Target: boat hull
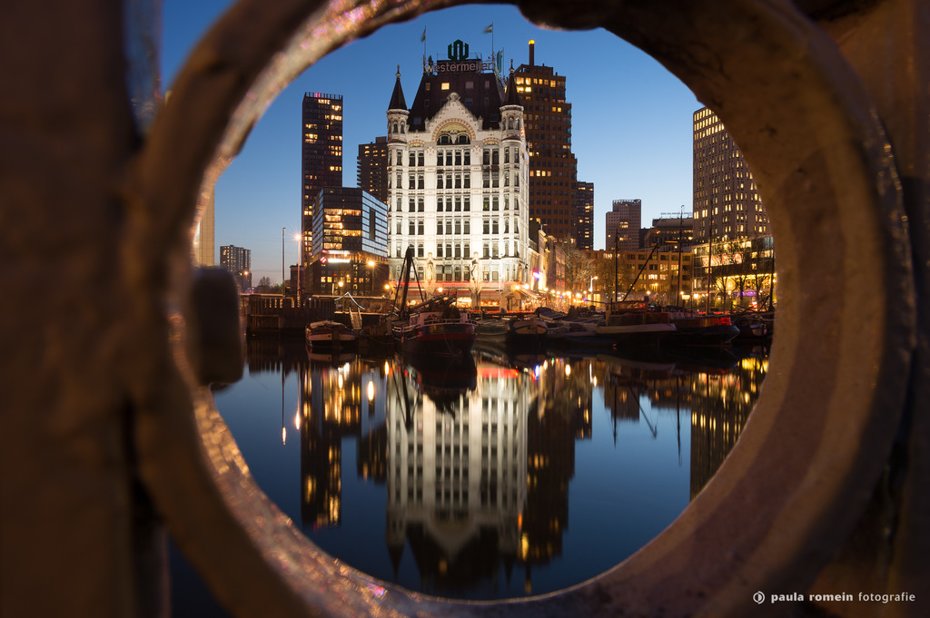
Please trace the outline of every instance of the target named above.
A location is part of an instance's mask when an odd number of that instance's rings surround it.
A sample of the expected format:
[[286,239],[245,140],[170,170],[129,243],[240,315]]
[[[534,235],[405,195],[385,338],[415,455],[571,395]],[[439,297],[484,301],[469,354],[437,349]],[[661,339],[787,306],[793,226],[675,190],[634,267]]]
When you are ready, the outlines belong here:
[[732,325],[720,325],[713,326],[690,328],[680,328],[671,336],[663,342],[668,345],[689,346],[719,346],[728,344],[740,334],[739,328]]
[[510,323],[506,336],[506,341],[508,346],[524,350],[540,350],[544,348],[546,343],[547,337],[548,327],[543,320],[535,318],[515,320]]
[[675,324],[665,323],[622,325],[612,326],[599,326],[594,331],[601,337],[610,339],[619,347],[651,347],[658,346],[670,336],[676,332]]
[[344,325],[340,323],[328,322],[318,322],[308,325],[305,331],[305,338],[307,345],[314,349],[319,351],[344,349],[354,347],[357,343],[357,336],[354,332]]
[[676,330],[675,334],[667,339],[666,343],[670,345],[684,346],[717,346],[726,345],[739,335],[740,331],[738,327],[732,324],[731,319],[727,316],[688,316],[674,319]]
[[475,331],[474,324],[466,322],[453,322],[449,323],[429,323],[408,328],[401,329],[396,332],[395,336],[402,351],[408,353],[422,355],[454,356],[467,354],[471,349],[475,340]]

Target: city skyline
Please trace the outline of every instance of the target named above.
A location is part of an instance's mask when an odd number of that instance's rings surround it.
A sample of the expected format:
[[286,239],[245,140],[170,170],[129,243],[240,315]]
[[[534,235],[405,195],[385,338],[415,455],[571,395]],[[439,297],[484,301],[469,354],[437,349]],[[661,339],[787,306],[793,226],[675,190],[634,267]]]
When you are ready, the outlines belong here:
[[[216,243],[243,246],[252,250],[255,281],[264,276],[279,281],[283,239],[286,264],[297,263],[300,222],[300,110],[303,93],[318,91],[342,94],[345,103],[343,186],[356,187],[356,147],[386,133],[386,111],[398,63],[405,91],[414,91],[420,77],[423,52],[422,32],[426,32],[425,54],[441,59],[447,44],[457,38],[469,43],[473,53],[490,56],[492,35],[483,32],[493,22],[494,51],[504,50],[504,65],[526,63],[528,40],[536,40],[536,63],[551,66],[567,79],[567,99],[574,107],[572,147],[578,158],[578,176],[595,184],[594,235],[596,249],[604,235],[604,216],[614,199],[641,198],[644,220],[684,206],[691,209],[692,113],[701,106],[687,87],[645,54],[603,29],[581,32],[543,30],[527,22],[514,7],[491,5],[462,7],[426,14],[406,23],[390,25],[327,56],[304,73],[279,95],[256,125],[239,156],[219,179],[216,189]],[[190,6],[174,2],[165,3],[162,55],[163,83],[166,91],[193,45],[231,2],[215,0]]]

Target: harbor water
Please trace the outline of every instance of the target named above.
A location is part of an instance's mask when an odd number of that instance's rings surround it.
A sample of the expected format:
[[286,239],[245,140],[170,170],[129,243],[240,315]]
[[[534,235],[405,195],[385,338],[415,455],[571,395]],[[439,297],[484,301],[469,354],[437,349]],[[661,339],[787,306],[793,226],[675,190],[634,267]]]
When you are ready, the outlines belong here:
[[358,569],[418,592],[467,599],[490,599],[544,593],[584,581],[625,559],[667,527],[710,479],[736,441],[757,398],[769,364],[765,348],[698,348],[659,353],[522,353],[477,345],[470,356],[451,361],[353,353],[314,355],[300,342],[250,339],[244,379],[215,392],[216,402],[261,489],[324,551]]

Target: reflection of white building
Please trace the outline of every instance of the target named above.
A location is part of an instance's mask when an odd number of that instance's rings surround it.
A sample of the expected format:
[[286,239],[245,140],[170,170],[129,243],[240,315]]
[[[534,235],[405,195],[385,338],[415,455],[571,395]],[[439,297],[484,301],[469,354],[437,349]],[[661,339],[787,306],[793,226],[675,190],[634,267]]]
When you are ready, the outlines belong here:
[[[527,413],[533,392],[526,376],[511,369],[479,364],[476,388],[462,395],[458,403],[440,410],[427,393],[417,404],[410,402],[411,423],[407,423],[407,407],[400,397],[389,397],[387,404],[387,425],[388,546],[403,547],[408,526],[420,524],[451,563],[468,542],[477,539],[484,528],[496,531],[499,553],[517,555],[521,517],[526,495],[526,433]],[[407,392],[416,393],[416,386],[410,385]]]
[[413,106],[408,110],[398,75],[387,113],[388,137],[389,252],[393,278],[397,278],[407,246],[413,246],[418,272],[429,292],[440,286],[466,296],[478,289],[485,301],[499,301],[500,291],[529,281],[528,204],[528,158],[523,122],[523,109],[511,77],[506,91],[498,73],[484,70],[488,62],[451,60],[434,63],[425,68]]

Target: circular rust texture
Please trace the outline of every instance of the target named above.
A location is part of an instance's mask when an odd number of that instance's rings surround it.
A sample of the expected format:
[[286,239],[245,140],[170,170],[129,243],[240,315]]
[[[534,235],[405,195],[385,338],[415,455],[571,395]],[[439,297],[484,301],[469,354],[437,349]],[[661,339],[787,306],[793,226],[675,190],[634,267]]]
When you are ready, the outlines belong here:
[[[137,434],[144,479],[177,540],[227,608],[243,613],[530,616],[563,615],[739,615],[758,609],[751,597],[755,591],[805,590],[854,524],[886,458],[901,411],[914,330],[912,282],[891,151],[855,78],[830,40],[789,3],[744,0],[527,2],[520,6],[532,21],[563,27],[605,27],[660,60],[720,116],[750,162],[778,242],[779,328],[763,393],[736,447],[709,485],[667,530],[632,557],[592,581],[546,596],[502,602],[470,603],[425,597],[382,583],[331,560],[311,543],[258,490],[207,394],[194,387],[189,368],[166,353],[157,377],[165,394],[149,404]],[[289,0],[274,3],[241,0],[200,43],[176,82],[170,104],[158,116],[138,169],[143,218],[159,219],[159,227],[139,226],[134,246],[140,260],[167,272],[166,246],[174,259],[186,259],[186,235],[202,178],[214,179],[224,158],[232,156],[265,104],[292,78],[321,55],[388,22],[454,4],[450,2],[367,3],[352,11]],[[375,584],[388,587],[383,597],[371,593]],[[165,333],[167,315],[152,328]],[[184,285],[172,291],[183,298]]]

